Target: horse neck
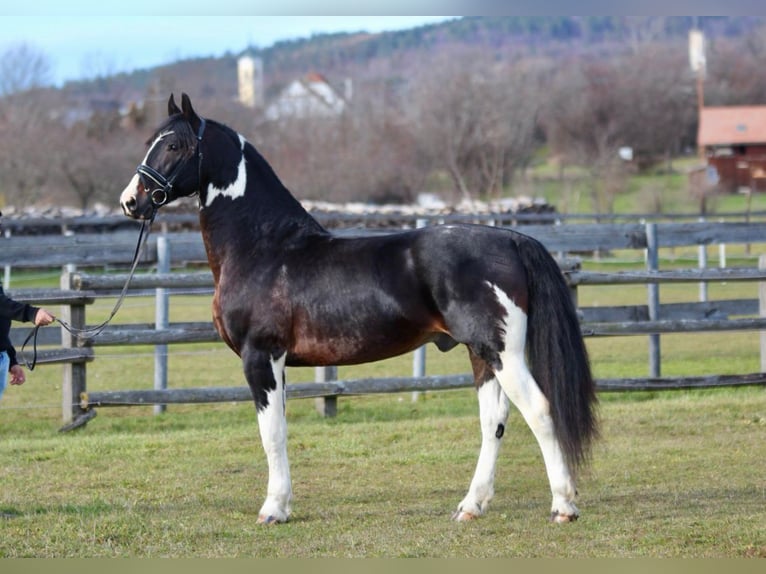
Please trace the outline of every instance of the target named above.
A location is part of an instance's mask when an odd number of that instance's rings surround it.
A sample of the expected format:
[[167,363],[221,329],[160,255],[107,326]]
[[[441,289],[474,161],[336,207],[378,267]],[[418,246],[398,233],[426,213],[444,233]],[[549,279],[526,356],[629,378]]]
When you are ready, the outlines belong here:
[[[271,167],[255,148],[238,136],[241,153],[232,153],[231,148],[226,151],[233,158],[225,170],[229,173],[236,173],[243,154],[245,162],[244,181],[239,180],[222,190],[214,185],[215,177],[208,176],[207,194],[201,197],[200,224],[213,271],[225,260],[225,254],[255,253],[260,249],[271,252],[328,233],[305,209],[295,197],[287,190]],[[221,163],[212,162],[215,166]]]

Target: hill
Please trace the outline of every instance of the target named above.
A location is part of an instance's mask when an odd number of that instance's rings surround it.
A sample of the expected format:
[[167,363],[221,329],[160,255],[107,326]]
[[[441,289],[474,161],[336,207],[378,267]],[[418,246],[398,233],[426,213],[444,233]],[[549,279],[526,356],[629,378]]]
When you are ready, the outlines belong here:
[[765,18],[752,16],[734,17],[632,17],[600,16],[522,17],[518,16],[482,17],[461,18],[404,30],[371,34],[364,31],[314,35],[310,37],[278,42],[270,46],[243,46],[241,52],[225,54],[219,57],[186,59],[166,65],[93,80],[69,82],[62,89],[71,96],[111,96],[122,99],[139,99],[153,91],[164,92],[178,84],[198,97],[232,99],[236,96],[236,59],[245,52],[263,59],[266,94],[272,93],[293,79],[311,71],[318,71],[330,78],[352,77],[358,86],[395,85],[419,67],[435,52],[486,51],[501,59],[590,57],[606,59],[635,50],[642,44],[686,42],[688,32],[695,24],[704,31],[709,41],[740,37],[763,25]]

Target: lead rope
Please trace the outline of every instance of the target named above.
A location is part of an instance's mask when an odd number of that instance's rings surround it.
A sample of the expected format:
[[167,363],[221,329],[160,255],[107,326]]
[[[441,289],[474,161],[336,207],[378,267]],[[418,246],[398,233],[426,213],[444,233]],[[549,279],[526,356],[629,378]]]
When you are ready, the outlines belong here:
[[[102,332],[114,317],[120,308],[126,297],[129,286],[139,262],[141,253],[149,237],[151,225],[157,213],[156,209],[152,211],[151,219],[143,220],[131,266],[128,276],[120,294],[108,318],[100,324],[82,329],[73,327],[67,322],[57,317],[53,317],[59,324],[79,341],[96,337]],[[34,370],[37,360],[37,339],[40,325],[35,325],[22,344],[21,350],[25,365],[30,371]],[[30,340],[32,341],[33,351],[31,364],[23,353]]]

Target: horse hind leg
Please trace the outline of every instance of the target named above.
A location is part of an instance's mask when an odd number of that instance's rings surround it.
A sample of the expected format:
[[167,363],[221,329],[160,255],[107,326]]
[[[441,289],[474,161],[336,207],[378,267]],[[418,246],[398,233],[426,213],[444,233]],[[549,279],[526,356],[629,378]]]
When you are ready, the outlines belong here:
[[287,428],[285,410],[284,370],[286,354],[274,358],[264,353],[255,352],[243,354],[246,377],[254,396],[261,439],[268,463],[268,477],[267,496],[259,512],[258,524],[272,524],[288,522],[291,510],[290,505],[292,497],[291,482],[287,450]]
[[484,514],[494,494],[494,482],[496,463],[509,412],[510,403],[494,375],[484,361],[472,353],[471,358],[477,390],[480,414],[480,420],[482,439],[480,451],[475,471],[466,496],[460,503],[452,518],[457,521],[468,521]]
[[527,316],[499,289],[495,287],[496,295],[507,311],[505,329],[506,337],[504,350],[500,355],[502,368],[495,372],[498,382],[513,403],[518,409],[533,433],[541,449],[552,494],[551,520],[555,522],[570,522],[577,519],[579,512],[575,504],[576,488],[573,475],[566,461],[555,433],[549,403],[537,384],[527,366],[524,351],[526,339]]

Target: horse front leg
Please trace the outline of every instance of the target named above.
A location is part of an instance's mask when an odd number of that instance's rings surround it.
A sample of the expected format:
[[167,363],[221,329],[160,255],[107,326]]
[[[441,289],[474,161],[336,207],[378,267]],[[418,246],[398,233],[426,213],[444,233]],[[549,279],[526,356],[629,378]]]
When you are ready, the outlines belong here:
[[266,499],[259,513],[258,523],[265,524],[283,523],[288,521],[291,510],[290,506],[292,495],[291,482],[287,452],[287,438],[285,381],[284,372],[286,353],[274,358],[268,353],[255,351],[242,354],[246,377],[255,401],[262,444],[267,458],[269,474]]

